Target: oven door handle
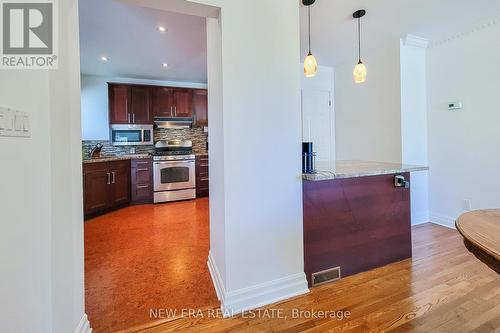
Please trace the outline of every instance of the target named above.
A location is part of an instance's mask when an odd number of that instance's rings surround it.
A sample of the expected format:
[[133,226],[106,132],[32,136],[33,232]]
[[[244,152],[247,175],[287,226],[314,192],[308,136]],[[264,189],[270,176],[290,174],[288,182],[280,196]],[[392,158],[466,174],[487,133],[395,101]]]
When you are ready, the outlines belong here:
[[195,163],[195,160],[181,160],[177,161],[157,161],[153,163],[157,165],[162,164],[172,164],[170,165],[176,164],[180,164]]

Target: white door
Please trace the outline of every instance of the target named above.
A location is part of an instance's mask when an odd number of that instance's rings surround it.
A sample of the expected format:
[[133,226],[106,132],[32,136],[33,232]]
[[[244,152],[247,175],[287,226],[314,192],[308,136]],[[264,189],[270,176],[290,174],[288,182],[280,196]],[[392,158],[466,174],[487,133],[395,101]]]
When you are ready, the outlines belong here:
[[302,89],[302,121],[303,129],[302,133],[304,142],[313,142],[313,149],[317,154],[316,161],[329,161],[335,159],[334,117],[331,100],[331,93],[328,91]]

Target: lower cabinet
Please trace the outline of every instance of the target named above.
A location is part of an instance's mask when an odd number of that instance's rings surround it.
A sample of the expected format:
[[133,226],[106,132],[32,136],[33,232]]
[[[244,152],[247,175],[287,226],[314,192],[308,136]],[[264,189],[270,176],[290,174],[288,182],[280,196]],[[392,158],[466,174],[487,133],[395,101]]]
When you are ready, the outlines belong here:
[[148,159],[137,159],[131,161],[131,200],[132,204],[153,203],[153,168],[152,159],[150,158]]
[[205,197],[209,197],[209,160],[208,155],[196,155],[196,194],[197,198]]
[[84,206],[84,212],[85,216],[93,215],[117,207],[130,203],[131,173],[130,161],[114,161],[110,162],[102,162],[88,163],[83,165]]

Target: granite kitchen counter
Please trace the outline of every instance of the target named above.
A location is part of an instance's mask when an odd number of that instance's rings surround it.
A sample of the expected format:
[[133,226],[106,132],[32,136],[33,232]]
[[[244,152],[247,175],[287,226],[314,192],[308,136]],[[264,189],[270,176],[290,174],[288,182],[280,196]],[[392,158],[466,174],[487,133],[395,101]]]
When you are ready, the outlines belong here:
[[335,161],[321,161],[316,163],[316,168],[317,172],[313,174],[303,174],[303,179],[310,181],[318,181],[338,179],[364,177],[369,176],[393,174],[428,170],[427,166],[408,165],[397,163],[376,162],[372,161],[339,160]]
[[141,159],[147,159],[152,157],[151,155],[147,154],[131,154],[129,155],[105,156],[100,158],[90,159],[84,159],[83,162],[85,164],[89,163],[108,162],[124,160]]

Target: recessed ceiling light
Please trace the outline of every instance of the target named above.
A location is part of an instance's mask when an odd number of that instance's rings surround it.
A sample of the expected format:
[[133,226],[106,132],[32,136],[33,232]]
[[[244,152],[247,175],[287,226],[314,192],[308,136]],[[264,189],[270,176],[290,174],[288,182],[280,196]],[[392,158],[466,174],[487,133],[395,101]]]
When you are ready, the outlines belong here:
[[106,62],[109,61],[109,58],[105,56],[103,56],[102,55],[101,60]]
[[166,63],[162,63],[162,67],[165,68],[169,67],[168,66],[168,64]]
[[159,25],[161,26],[157,26],[159,27],[157,28],[159,32],[166,32],[167,29],[163,26]]

